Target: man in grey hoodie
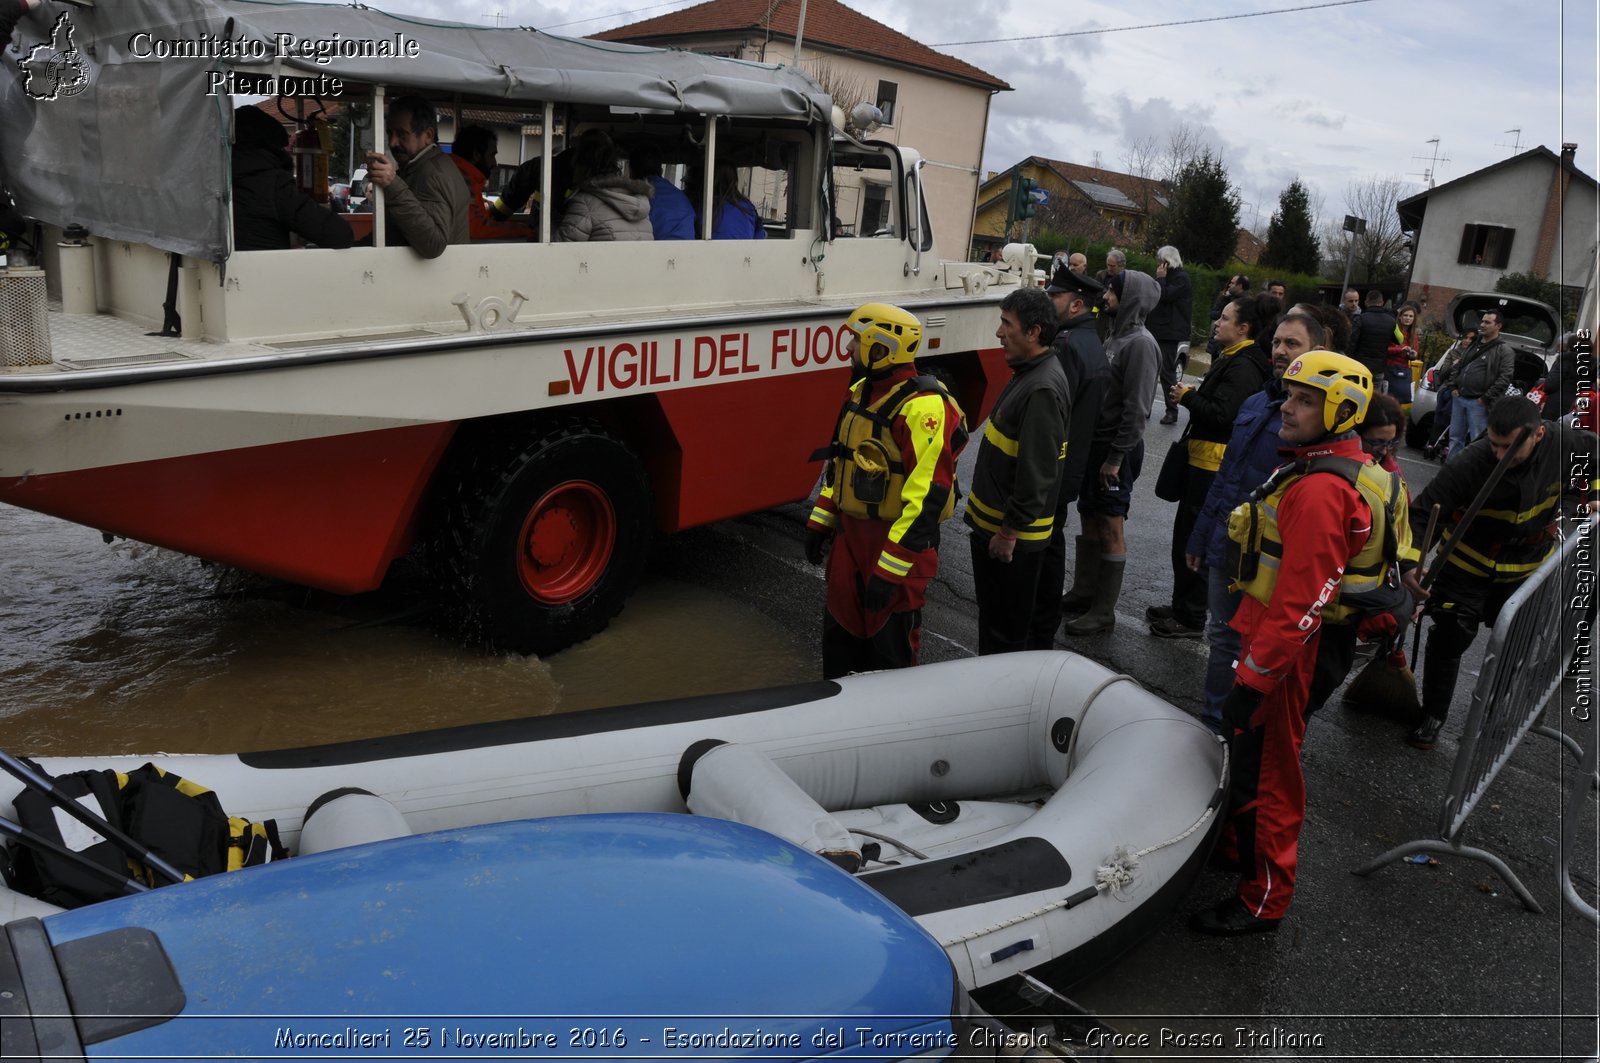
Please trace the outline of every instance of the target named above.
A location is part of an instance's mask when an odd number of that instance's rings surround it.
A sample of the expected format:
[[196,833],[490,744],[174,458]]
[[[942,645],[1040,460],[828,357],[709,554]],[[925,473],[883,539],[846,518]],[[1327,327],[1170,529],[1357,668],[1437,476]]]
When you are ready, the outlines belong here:
[[1083,636],[1111,632],[1125,567],[1124,522],[1130,506],[1132,488],[1142,466],[1144,430],[1150,416],[1159,370],[1160,349],[1143,322],[1160,297],[1160,285],[1146,274],[1125,269],[1109,277],[1103,299],[1115,316],[1104,350],[1112,372],[1088,456],[1087,474],[1078,502],[1086,543],[1093,542],[1099,547],[1098,564],[1081,568],[1093,586],[1080,588],[1077,583],[1063,600],[1064,630],[1068,635]]

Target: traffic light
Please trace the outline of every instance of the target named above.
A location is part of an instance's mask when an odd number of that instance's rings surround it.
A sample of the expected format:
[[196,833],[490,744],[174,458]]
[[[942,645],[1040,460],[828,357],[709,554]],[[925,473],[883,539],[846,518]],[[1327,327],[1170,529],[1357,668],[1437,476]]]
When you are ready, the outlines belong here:
[[1021,176],[1016,183],[1016,210],[1015,215],[1018,220],[1028,219],[1036,215],[1037,204],[1032,195],[1033,190],[1038,186],[1034,180]]

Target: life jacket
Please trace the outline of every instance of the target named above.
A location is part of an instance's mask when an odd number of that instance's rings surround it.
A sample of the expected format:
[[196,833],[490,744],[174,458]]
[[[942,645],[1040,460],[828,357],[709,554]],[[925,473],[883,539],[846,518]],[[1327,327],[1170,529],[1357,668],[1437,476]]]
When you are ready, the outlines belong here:
[[1397,563],[1410,549],[1409,517],[1400,478],[1376,465],[1341,456],[1321,456],[1284,465],[1229,514],[1228,537],[1238,550],[1238,566],[1230,589],[1239,590],[1265,605],[1270,603],[1281,563],[1283,543],[1277,521],[1277,510],[1288,490],[1304,476],[1319,473],[1335,474],[1355,488],[1370,507],[1373,525],[1365,545],[1347,562],[1337,595],[1321,612],[1325,622],[1348,623],[1359,614],[1405,610],[1411,599],[1401,583]]
[[[214,792],[148,763],[128,773],[92,769],[59,776],[55,781],[62,792],[81,802],[192,879],[285,858],[274,820],[257,823],[225,814]],[[16,796],[14,803],[20,825],[114,872],[153,887],[169,884],[167,878],[60,810],[49,798],[29,787]],[[42,852],[19,842],[9,848],[11,883],[18,890],[66,909],[122,896],[122,888],[67,858]]]
[[[868,384],[864,380],[855,387],[843,407],[835,427],[833,443],[816,456],[829,460],[824,473],[837,511],[852,518],[895,521],[904,509],[903,491],[908,473],[892,431],[903,407],[916,396],[936,394],[949,404],[959,421],[950,441],[954,452],[958,456],[968,440],[964,416],[950,393],[931,375],[921,375],[905,381],[886,392],[876,403],[862,404]],[[956,491],[948,493],[938,519],[942,522],[953,515]]]

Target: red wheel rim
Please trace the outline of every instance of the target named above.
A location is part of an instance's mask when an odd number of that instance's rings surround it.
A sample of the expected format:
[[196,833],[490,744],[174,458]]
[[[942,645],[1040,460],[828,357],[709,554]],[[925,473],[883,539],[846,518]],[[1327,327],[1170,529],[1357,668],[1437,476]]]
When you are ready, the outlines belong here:
[[524,588],[532,598],[547,604],[562,604],[580,598],[597,584],[612,558],[617,536],[617,521],[611,501],[600,487],[587,481],[569,481],[551,488],[530,508],[517,537],[517,569]]

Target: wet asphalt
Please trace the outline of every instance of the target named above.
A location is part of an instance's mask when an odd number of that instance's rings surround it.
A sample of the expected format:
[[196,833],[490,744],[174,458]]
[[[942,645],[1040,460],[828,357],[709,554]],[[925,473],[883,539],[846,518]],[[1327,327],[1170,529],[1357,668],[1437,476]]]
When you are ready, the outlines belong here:
[[[1426,753],[1405,746],[1401,722],[1344,707],[1338,694],[1309,723],[1302,756],[1309,796],[1294,905],[1278,933],[1239,939],[1209,939],[1186,928],[1187,916],[1231,893],[1232,878],[1207,869],[1171,919],[1114,965],[1098,972],[1050,972],[1054,983],[1124,1036],[1116,1057],[1181,1056],[1216,1058],[1402,1058],[1589,1059],[1596,1054],[1598,930],[1563,900],[1557,877],[1559,840],[1577,763],[1571,753],[1539,733],[1525,736],[1466,823],[1457,841],[1501,857],[1545,911],[1530,913],[1492,869],[1439,843],[1441,810],[1488,635],[1482,632],[1465,658],[1456,700],[1440,746]],[[677,536],[662,545],[654,570],[722,590],[772,615],[820,665],[821,575],[801,558],[805,506],[796,505]],[[1170,531],[1175,505],[1155,500],[1149,486],[1160,457],[1180,430],[1151,420],[1146,438],[1149,454],[1127,527],[1130,560],[1114,633],[1081,640],[1058,635],[1057,645],[1129,674],[1185,711],[1199,711],[1204,643],[1158,639],[1148,633],[1142,610],[1167,600]],[[975,655],[976,615],[966,538],[958,518],[945,527],[940,574],[925,609],[923,657],[928,662]],[[1578,895],[1596,904],[1596,796],[1591,789],[1580,798],[1572,874]],[[1586,747],[1596,740],[1595,723],[1576,719],[1577,687],[1570,680],[1544,718]],[[1423,863],[1395,862],[1362,877],[1353,872],[1403,842],[1434,840],[1441,853]],[[1400,459],[1413,491],[1422,489],[1435,467],[1405,448]]]

